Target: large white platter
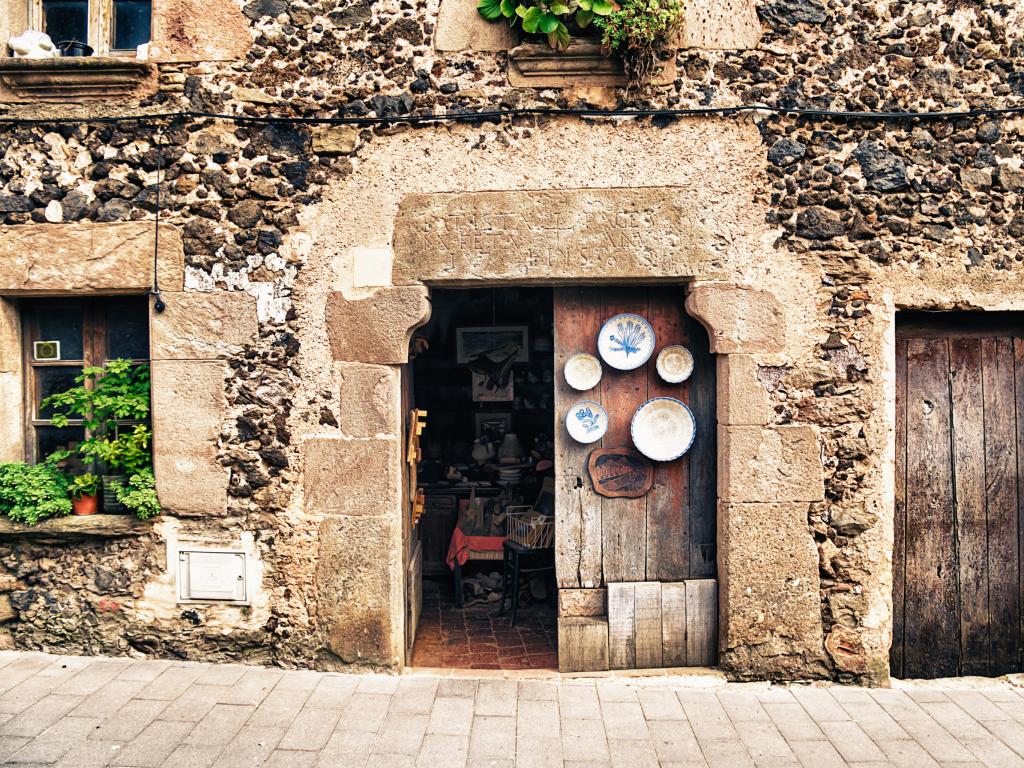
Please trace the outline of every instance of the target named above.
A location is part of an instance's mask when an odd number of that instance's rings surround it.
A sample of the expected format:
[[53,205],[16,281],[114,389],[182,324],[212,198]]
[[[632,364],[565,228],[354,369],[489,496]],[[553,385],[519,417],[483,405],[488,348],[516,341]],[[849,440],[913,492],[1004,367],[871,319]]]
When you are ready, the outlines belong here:
[[592,354],[581,352],[573,355],[566,361],[563,371],[566,381],[570,386],[579,391],[586,391],[595,387],[600,381],[602,377],[602,368],[600,360]]
[[595,443],[603,437],[608,427],[608,414],[601,404],[590,400],[580,400],[570,407],[565,418],[566,427],[569,434],[576,441],[584,444]]
[[645,318],[631,313],[624,313],[615,316],[606,321],[599,332],[597,345],[600,357],[609,365],[619,370],[633,370],[645,364],[650,358],[655,348],[656,340],[653,328]]
[[671,461],[679,458],[687,452],[693,443],[696,426],[692,412],[684,403],[674,398],[658,397],[647,401],[636,410],[631,422],[631,434],[634,445],[643,455],[655,461]]

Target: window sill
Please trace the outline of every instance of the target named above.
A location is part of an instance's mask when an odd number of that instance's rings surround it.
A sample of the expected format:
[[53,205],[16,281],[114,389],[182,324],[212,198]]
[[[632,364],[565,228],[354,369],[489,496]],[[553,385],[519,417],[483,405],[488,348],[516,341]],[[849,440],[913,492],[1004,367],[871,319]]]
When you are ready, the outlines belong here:
[[[548,45],[532,43],[522,44],[509,51],[508,75],[510,84],[515,87],[548,88],[552,87],[591,86],[624,87],[627,83],[622,62],[619,58],[604,55],[600,44],[573,40],[565,52],[552,50]],[[662,73],[653,80],[653,84],[664,84],[672,81],[675,74],[674,65],[671,60],[666,65]]]
[[155,67],[150,63],[131,58],[83,57],[62,57],[51,59],[0,58],[0,84],[17,98],[46,101],[108,98],[114,96],[146,95],[157,90]]
[[95,514],[86,516],[71,516],[45,520],[33,526],[28,526],[0,517],[0,541],[25,540],[41,541],[47,543],[61,543],[94,539],[104,539],[121,538],[146,535],[152,531],[153,520],[141,520],[132,515],[119,515]]

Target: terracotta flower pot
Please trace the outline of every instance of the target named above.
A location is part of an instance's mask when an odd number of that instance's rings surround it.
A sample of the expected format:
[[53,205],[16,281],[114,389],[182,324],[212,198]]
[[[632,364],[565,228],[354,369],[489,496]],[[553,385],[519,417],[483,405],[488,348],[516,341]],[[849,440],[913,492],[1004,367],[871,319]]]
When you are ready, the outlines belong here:
[[97,507],[98,495],[87,495],[77,498],[72,499],[73,503],[73,510],[74,514],[83,516],[97,513]]

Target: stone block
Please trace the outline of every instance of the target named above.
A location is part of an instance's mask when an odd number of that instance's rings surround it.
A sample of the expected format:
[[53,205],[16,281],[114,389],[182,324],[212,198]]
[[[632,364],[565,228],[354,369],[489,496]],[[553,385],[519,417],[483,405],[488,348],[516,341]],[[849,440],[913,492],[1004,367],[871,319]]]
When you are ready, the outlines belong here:
[[716,356],[717,372],[717,422],[722,425],[765,425],[771,422],[773,415],[769,394],[766,388],[758,379],[758,365],[750,355],[738,354]]
[[397,440],[365,439],[312,438],[303,442],[305,513],[313,515],[378,516],[393,514],[397,510],[401,473],[399,444]]
[[162,507],[169,514],[181,516],[221,516],[226,515],[228,472],[217,460],[219,434],[226,416],[225,385],[228,369],[227,364],[219,361],[185,361],[157,360],[152,363],[152,395],[154,442],[154,464],[158,496]]
[[720,500],[730,502],[821,501],[824,497],[823,471],[820,455],[820,446],[816,428],[806,425],[768,427],[750,426],[727,426],[719,430],[718,493]]
[[0,463],[20,461],[24,460],[23,403],[23,395],[22,378],[20,372],[0,372],[0,403],[3,403],[3,417],[0,421]]
[[412,330],[426,322],[431,312],[427,289],[419,285],[379,289],[369,299],[349,300],[341,292],[333,292],[328,295],[326,312],[328,333],[334,359],[339,361],[384,364],[401,364],[408,361],[408,348]]
[[510,49],[518,44],[518,36],[504,19],[492,22],[482,17],[477,10],[475,0],[441,0],[434,39],[435,48],[440,51],[501,51]]
[[784,308],[779,300],[770,292],[730,283],[699,283],[691,289],[686,301],[687,312],[698,319],[707,328],[712,353],[720,354],[745,353],[749,354],[782,352],[784,348],[786,328]]
[[151,359],[209,359],[238,353],[243,345],[253,340],[258,331],[255,298],[246,293],[236,291],[208,292],[166,292],[161,295],[167,307],[162,314],[151,314]]
[[0,373],[17,373],[21,371],[22,363],[22,356],[21,335],[20,331],[21,321],[20,315],[15,305],[11,301],[0,298]]
[[337,366],[339,377],[339,421],[342,432],[348,437],[373,437],[380,434],[397,435],[399,430],[400,389],[398,371],[390,367],[357,363],[342,363]]
[[[0,294],[115,292],[141,293],[150,289],[153,281],[153,224],[148,222],[105,224],[85,223],[42,225],[35,224],[0,227]],[[158,271],[161,288],[168,290],[182,290],[184,277],[184,254],[180,233],[170,224],[161,227]]]
[[560,589],[558,594],[559,617],[592,617],[605,616],[607,612],[607,589]]
[[708,231],[699,223],[706,215],[695,197],[678,188],[651,187],[627,189],[618,188],[411,194],[403,197],[395,223],[393,280],[397,286],[436,280],[475,282],[483,280],[515,280],[523,283],[577,278],[582,274],[598,274],[604,279],[634,281],[668,275],[683,277],[705,275],[722,267]]
[[716,50],[744,50],[756,48],[761,39],[761,28],[754,0],[690,0],[685,6],[682,28],[678,37],[673,43],[680,48],[694,48]]
[[813,676],[816,668],[824,669],[824,659],[817,550],[808,526],[808,504],[796,502],[719,504],[718,529],[720,608],[723,632],[720,640],[724,665],[739,660],[736,671],[746,677],[784,678],[799,675]]
[[349,251],[353,266],[353,286],[357,288],[372,287],[383,287],[392,285],[391,277],[393,262],[393,254],[390,248],[356,247]]
[[396,583],[389,568],[395,553],[401,549],[400,535],[395,526],[386,519],[377,517],[342,517],[323,520],[319,528],[319,548],[315,578],[319,621],[326,630],[326,648],[344,663],[392,666],[399,662],[393,618],[400,595],[393,592],[392,585]]
[[151,58],[160,61],[234,61],[243,59],[252,45],[252,39],[247,22],[236,0],[163,0],[153,6]]
[[311,133],[312,145],[313,152],[322,155],[348,155],[354,151],[358,143],[358,137],[359,131],[358,127],[349,125],[321,125],[314,128]]

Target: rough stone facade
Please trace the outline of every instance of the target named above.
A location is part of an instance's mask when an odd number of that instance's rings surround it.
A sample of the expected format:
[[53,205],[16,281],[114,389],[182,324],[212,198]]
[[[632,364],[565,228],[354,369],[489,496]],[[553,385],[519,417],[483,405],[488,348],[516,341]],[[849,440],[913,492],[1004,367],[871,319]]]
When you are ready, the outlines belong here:
[[[75,295],[150,288],[146,243],[95,251],[74,275],[61,268],[71,232],[90,231],[90,244],[117,239],[120,226],[152,227],[159,182],[164,237],[177,251],[159,258],[167,314],[153,318],[157,467],[166,515],[155,524],[92,532],[0,530],[0,645],[83,653],[133,653],[334,668],[357,664],[396,670],[404,658],[400,377],[410,331],[429,317],[428,285],[642,279],[689,283],[688,311],[706,325],[718,363],[720,665],[736,678],[823,678],[886,684],[891,624],[894,380],[893,326],[897,308],[1024,310],[1024,116],[922,121],[834,120],[758,115],[638,119],[522,116],[457,124],[326,126],[239,122],[192,116],[126,123],[0,123],[0,383],[6,413],[21,412],[16,299],[27,292]],[[603,87],[515,88],[508,83],[509,41],[446,0],[249,0],[243,3],[158,2],[153,57],[160,91],[140,99],[2,105],[0,118],[192,112],[309,117],[390,117],[544,107],[725,107],[751,103],[838,110],[945,110],[1024,105],[1024,8],[1015,2],[758,0],[728,16],[695,12],[668,71],[675,79],[650,91]],[[168,557],[176,541],[243,545],[258,563],[258,598],[250,607],[176,605]],[[550,246],[529,236],[521,253],[510,213],[528,228],[540,216],[561,214],[570,237]],[[643,222],[645,239],[600,249],[609,213]],[[16,458],[21,425],[5,415],[0,432],[3,458]],[[598,275],[578,258],[581,242],[593,242]]]

